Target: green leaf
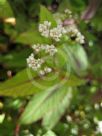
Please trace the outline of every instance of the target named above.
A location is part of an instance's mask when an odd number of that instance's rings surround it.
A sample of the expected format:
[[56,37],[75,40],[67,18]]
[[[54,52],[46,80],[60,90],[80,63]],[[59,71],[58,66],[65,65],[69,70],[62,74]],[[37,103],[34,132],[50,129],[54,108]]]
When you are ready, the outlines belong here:
[[87,81],[74,75],[70,74],[69,77],[68,81],[67,82],[68,85],[73,87],[78,86],[84,85],[86,82]]
[[54,72],[54,71],[48,74],[43,77],[40,77],[37,72],[36,74],[33,70],[32,70],[28,68],[29,69],[25,69],[20,72],[15,76],[8,80],[0,84],[0,95],[3,96],[22,97],[34,94],[34,93],[45,90],[54,85],[58,83],[63,83],[63,81],[66,80],[66,85],[69,86],[73,86],[71,87],[78,86],[79,86],[85,83],[85,81],[76,77],[68,74],[68,78],[66,75],[65,79],[62,78],[64,77],[66,73],[63,72],[58,74],[59,73]]
[[70,63],[74,71],[79,75],[85,74],[86,71],[88,67],[88,59],[86,53],[83,48],[82,46],[78,45],[71,45],[73,46],[64,45],[64,49],[66,52],[68,56],[68,59],[70,60],[68,60]]
[[14,17],[13,12],[7,0],[0,0],[0,17],[5,18],[9,17],[13,17],[13,15]]
[[58,89],[58,84],[46,90],[35,95],[29,103],[26,108],[23,114],[22,114],[20,123],[23,124],[28,124],[38,120],[39,118],[40,120],[46,111],[44,111],[49,109],[46,109],[50,107],[46,107],[49,105],[46,104],[46,100],[47,102],[51,96],[52,96],[56,89]]
[[[62,116],[65,112],[68,107],[69,107],[72,97],[72,88],[71,87],[65,88],[63,87],[61,91],[60,89],[58,93],[55,97],[56,97],[56,101],[53,102],[53,98],[52,101],[53,105],[54,103],[54,108],[46,113],[43,119],[43,125],[48,129],[52,129],[57,123]],[[61,97],[61,99],[57,102],[59,103],[56,102],[58,98],[58,95]]]
[[47,38],[43,38],[45,37],[41,36],[37,29],[38,27],[36,24],[35,26],[31,26],[30,29],[18,35],[17,39],[16,37],[16,42],[19,42],[25,44],[33,44],[40,43],[38,44],[46,43],[50,43],[51,41]]
[[57,47],[57,52],[54,58],[55,64],[56,67],[62,69],[60,68],[67,67],[69,68],[70,66],[66,63],[68,63],[67,60],[66,54],[63,50],[62,45],[60,49],[60,46],[58,49]]
[[49,130],[50,131],[46,131],[48,132],[42,136],[57,136],[53,131]]
[[[23,124],[28,124],[36,121],[42,118],[44,119],[44,126],[45,124],[46,123],[50,123],[47,125],[51,128],[52,127],[56,124],[59,119],[65,111],[66,107],[70,104],[69,103],[71,96],[71,91],[67,90],[67,87],[62,87],[62,85],[57,84],[55,85],[54,86],[50,88],[45,91],[39,93],[35,95],[29,103],[21,117],[20,123]],[[51,112],[52,114],[54,111],[55,115],[54,113],[55,120],[52,125],[52,121],[47,117],[50,115],[52,116]],[[59,107],[61,108],[59,109],[58,107]],[[67,102],[66,100],[67,98]],[[57,105],[61,105],[59,106]],[[48,121],[49,119],[49,122]]]
[[47,21],[51,22],[53,28],[54,27],[57,25],[55,20],[54,20],[53,16],[48,10],[48,9],[43,6],[41,6],[40,9],[40,23],[44,23],[42,22]]
[[43,78],[38,75],[38,74],[33,71],[29,69],[26,69],[22,71],[17,74],[17,75],[12,78],[8,80],[3,83],[0,84],[0,95],[3,96],[9,96],[16,97],[20,96],[18,97],[24,96],[22,97],[30,95],[35,93],[46,89],[47,88],[52,87],[50,86],[54,85],[59,82],[59,81],[58,77],[57,77],[52,80],[48,80],[53,76],[52,74],[54,73],[51,73],[43,77]]

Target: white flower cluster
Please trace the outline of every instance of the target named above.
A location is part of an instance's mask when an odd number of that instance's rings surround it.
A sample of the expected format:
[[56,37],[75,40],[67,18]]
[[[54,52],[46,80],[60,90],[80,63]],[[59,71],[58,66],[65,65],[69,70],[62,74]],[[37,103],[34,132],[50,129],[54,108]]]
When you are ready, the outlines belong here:
[[43,76],[44,75],[51,72],[53,70],[49,67],[45,67],[44,70],[40,70],[39,73],[39,75]]
[[67,14],[72,14],[72,11],[68,9],[66,9],[63,11]]
[[78,128],[72,128],[71,130],[71,134],[76,135],[78,135]]
[[66,9],[64,10],[65,14],[66,14],[70,17],[68,18],[72,18],[72,11],[68,9]]
[[46,21],[45,20],[43,24],[39,24],[39,33],[40,31],[42,36],[51,38],[58,42],[59,40],[60,42],[60,38],[62,37],[62,35],[66,33],[66,31],[62,25],[60,24],[61,25],[56,25],[58,26],[51,29],[51,22]]
[[45,50],[47,54],[48,52],[50,56],[53,56],[57,51],[57,50],[54,45],[46,45]]
[[98,123],[97,132],[102,134],[102,121],[98,121]]
[[56,41],[60,41],[60,37],[61,38],[63,34],[66,34],[66,31],[62,25],[60,24],[61,25],[56,25],[58,26],[50,30],[50,37]]
[[81,44],[84,44],[85,43],[85,39],[83,35],[81,33],[77,28],[75,24],[71,25],[70,25],[66,27],[67,34],[68,34],[72,37],[76,37],[75,40],[77,42]]
[[[41,76],[51,72],[53,70],[49,67],[45,66],[42,71],[41,67],[42,69],[42,64],[44,64],[45,60],[44,58],[39,59],[41,58],[35,59],[34,53],[30,53],[32,54],[27,58],[27,63],[29,68],[31,68],[35,71],[39,70],[39,75],[41,75]],[[57,50],[54,45],[47,45],[49,44],[45,45],[39,44],[35,44],[31,47],[34,49],[34,52],[38,53],[43,50],[46,52],[44,53],[48,53],[51,57],[52,56],[57,52]]]
[[[75,26],[75,21],[72,15],[72,13],[70,9],[66,9],[64,10],[64,14],[62,13],[58,13],[54,15],[54,17],[59,25],[60,24],[61,24],[59,28],[58,26],[59,31],[62,31],[58,33],[58,32],[55,28],[54,31],[51,36],[57,38],[55,39],[59,41],[60,37],[63,33],[63,31],[64,29],[64,33],[69,35],[71,37],[75,37],[75,41],[81,44],[84,44],[85,42],[85,38],[84,37],[78,29],[76,25]],[[67,23],[67,25],[64,25],[65,22],[64,21],[68,22]],[[64,17],[65,15],[66,19]],[[60,30],[62,29],[63,27],[63,30]]]
[[85,38],[79,31],[76,36],[76,40],[75,38],[76,42],[77,42],[81,44],[84,44],[85,42]]
[[43,24],[39,24],[39,32],[40,32],[42,36],[47,37],[49,37],[49,33],[51,25],[51,22],[47,21],[43,21],[45,22]]
[[[84,44],[85,43],[85,39],[83,35],[81,33],[77,28],[75,24],[72,24],[64,27],[62,24],[64,23],[57,24],[59,25],[55,26],[57,27],[51,28],[51,22],[47,21],[43,21],[45,22],[43,24],[39,24],[39,32],[40,32],[42,36],[49,38],[51,38],[57,42],[59,42],[61,38],[63,35],[64,34],[68,34],[73,37],[73,36],[77,37],[75,39],[75,41],[81,44]],[[65,12],[66,13],[70,14],[71,15],[72,14],[70,10],[66,9]]]
[[32,68],[35,72],[36,71],[40,68],[41,68],[41,66],[44,62],[44,60],[42,59],[36,59],[34,58],[34,54],[32,52],[31,54],[27,59],[27,61],[28,67]]
[[49,53],[50,56],[53,56],[57,51],[56,47],[54,45],[50,45],[46,44],[48,45],[38,44],[34,44],[32,47],[36,53],[38,53],[43,50],[47,53]]

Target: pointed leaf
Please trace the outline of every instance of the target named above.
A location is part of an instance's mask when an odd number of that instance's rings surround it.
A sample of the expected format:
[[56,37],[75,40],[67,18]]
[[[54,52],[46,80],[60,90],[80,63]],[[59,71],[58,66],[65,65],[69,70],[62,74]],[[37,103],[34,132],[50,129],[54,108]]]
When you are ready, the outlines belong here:
[[56,26],[56,22],[53,17],[53,15],[49,12],[51,11],[47,11],[49,10],[43,6],[41,6],[40,11],[40,23],[44,23],[42,22],[47,21],[51,22],[51,23],[53,27]]
[[19,97],[23,96],[27,96],[35,93],[46,89],[47,88],[52,87],[50,86],[54,85],[59,82],[59,80],[57,76],[56,78],[52,80],[48,80],[52,75],[54,73],[51,73],[47,75],[42,78],[36,73],[33,71],[29,69],[26,69],[22,71],[17,74],[17,75],[3,83],[0,84],[0,95],[3,96],[10,96],[14,97],[21,96]]
[[14,17],[13,12],[7,0],[0,0],[0,17],[6,18],[9,17],[13,17],[13,15]]
[[58,89],[58,84],[50,88],[45,91],[39,93],[34,96],[27,106],[23,114],[22,114],[20,123],[23,124],[27,124],[37,121],[37,120],[42,118],[44,115],[46,111],[44,110],[48,110],[49,107],[47,107],[48,105],[46,104],[49,99],[53,94],[56,89]]

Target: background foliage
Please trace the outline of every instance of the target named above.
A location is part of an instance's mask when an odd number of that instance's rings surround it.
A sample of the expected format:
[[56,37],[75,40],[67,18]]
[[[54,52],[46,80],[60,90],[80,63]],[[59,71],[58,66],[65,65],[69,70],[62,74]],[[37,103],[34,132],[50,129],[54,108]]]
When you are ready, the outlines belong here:
[[[94,17],[90,21],[81,20],[81,14],[86,8],[88,4],[88,0],[60,0],[56,1],[50,0],[37,0],[33,1],[23,0],[0,0],[0,136],[19,136],[17,135],[24,136],[81,136],[85,135],[93,136],[102,135],[96,133],[97,125],[97,120],[102,120],[102,84],[102,39],[102,19],[101,14],[102,8],[101,4]],[[54,19],[52,14],[62,12],[65,8],[69,8],[77,18],[76,23],[81,31],[85,37],[86,42],[85,45],[79,45],[75,43],[74,47],[72,41],[63,45],[64,48],[67,49],[65,54],[66,58],[69,58],[67,62],[68,66],[71,67],[71,72],[70,77],[66,84],[64,85],[60,83],[62,79],[58,77],[54,80],[50,82],[45,82],[26,66],[26,59],[30,54],[32,52],[31,45],[38,42],[41,43],[50,43],[51,41],[39,35],[38,29],[38,24],[44,21],[44,20],[48,20],[52,22],[53,26],[56,25],[56,21]],[[62,59],[59,54],[58,58],[61,60],[58,65],[58,68],[61,68],[65,62]],[[31,84],[34,79],[35,81],[46,88],[38,88],[35,84]],[[47,77],[48,78],[54,75],[50,73]],[[64,70],[60,74],[63,78]],[[29,78],[28,73],[29,73],[33,76]]]

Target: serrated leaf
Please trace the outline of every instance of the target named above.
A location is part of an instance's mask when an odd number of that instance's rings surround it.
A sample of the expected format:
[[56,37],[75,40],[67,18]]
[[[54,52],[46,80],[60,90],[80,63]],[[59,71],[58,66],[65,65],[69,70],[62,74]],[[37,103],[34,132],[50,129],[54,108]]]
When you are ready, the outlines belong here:
[[48,100],[54,92],[57,88],[58,90],[58,84],[46,90],[35,95],[29,103],[26,108],[23,114],[22,114],[20,123],[23,124],[27,124],[37,121],[37,120],[42,118],[42,117],[46,111],[44,110],[48,110],[47,108],[48,104],[47,106],[46,101],[48,101]]
[[27,96],[35,93],[46,89],[47,88],[52,87],[50,86],[54,85],[59,82],[59,81],[58,77],[52,80],[48,80],[52,75],[54,73],[51,73],[47,75],[42,78],[36,73],[33,71],[29,69],[26,69],[20,72],[15,76],[12,78],[8,80],[3,83],[0,84],[0,95],[2,96],[6,96],[19,97],[17,96],[22,97]]
[[[63,98],[59,101],[59,105],[58,102],[57,104],[55,100],[54,104],[55,106],[54,107],[56,108],[54,108],[50,111],[46,113],[43,119],[43,125],[48,129],[52,129],[57,123],[61,117],[65,112],[68,107],[69,107],[72,97],[72,88],[70,87],[66,88],[65,88],[61,90],[59,90],[58,95],[59,95]],[[57,93],[56,95],[56,101],[57,99]],[[61,93],[62,90],[64,95],[62,95],[62,91]]]
[[0,84],[0,95],[3,96],[19,97],[31,95],[37,92],[42,91],[49,88],[50,87],[58,83],[63,83],[63,80],[67,80],[65,81],[67,86],[73,86],[71,87],[79,86],[85,83],[85,80],[79,79],[78,77],[71,75],[69,77],[69,73],[67,78],[67,75],[65,79],[63,79],[63,76],[66,74],[63,72],[59,74],[61,75],[58,75],[58,73],[53,72],[49,74],[44,76],[45,77],[40,77],[38,74],[33,71],[29,69],[24,69],[15,76],[8,80]]
[[[57,110],[57,111],[58,117],[54,116],[56,117],[56,120],[54,124],[53,122],[53,124],[52,126],[52,122],[47,126],[51,125],[51,127],[56,123],[61,116],[64,112],[66,108],[65,108],[67,103],[64,103],[66,102],[62,100],[65,98],[66,95],[67,99],[70,98],[68,94],[72,92],[68,92],[67,87],[61,87],[63,86],[58,84],[50,88],[45,91],[41,92],[32,98],[32,99],[29,103],[21,117],[21,119],[20,123],[23,124],[28,124],[36,121],[42,118],[44,119],[47,115],[47,119],[49,114],[50,116],[50,112],[51,113]],[[58,111],[57,109],[58,105],[62,105],[59,103],[62,102],[63,109],[59,110],[58,108]],[[68,102],[68,104],[67,107],[69,104]],[[71,97],[71,94],[70,95]],[[70,99],[69,100],[70,102]],[[45,124],[45,121],[44,122]]]

